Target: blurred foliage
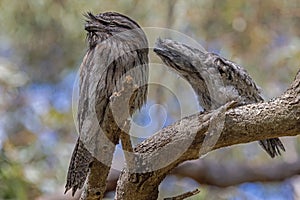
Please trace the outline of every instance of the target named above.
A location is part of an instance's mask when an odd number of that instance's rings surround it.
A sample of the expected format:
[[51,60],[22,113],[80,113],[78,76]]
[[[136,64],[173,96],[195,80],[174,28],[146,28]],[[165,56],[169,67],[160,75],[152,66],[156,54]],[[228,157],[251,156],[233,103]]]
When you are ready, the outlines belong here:
[[25,179],[23,173],[22,166],[20,163],[16,163],[6,158],[5,154],[1,151],[0,170],[0,179],[2,183],[0,186],[0,199],[33,199],[40,195],[39,188],[38,190],[37,186]]
[[[269,0],[238,1],[230,0],[192,0],[188,1],[180,0],[154,1],[120,0],[75,1],[66,0],[0,0],[0,112],[0,199],[32,199],[40,195],[62,194],[68,164],[76,137],[73,117],[72,94],[77,71],[86,50],[83,14],[88,11],[96,13],[114,10],[125,14],[138,21],[141,26],[168,27],[182,32],[194,38],[207,49],[218,53],[243,65],[262,88],[267,99],[281,94],[288,86],[299,67],[300,55],[300,2],[296,0],[283,1]],[[211,153],[205,159],[212,159],[225,164],[236,160],[241,162],[262,163],[272,164],[281,160],[269,160],[262,150],[255,144],[249,144],[238,147],[222,149]],[[155,120],[165,120],[167,125],[179,118],[178,105],[173,102],[174,97],[166,92],[153,90],[149,99],[149,105],[168,101],[168,118]],[[286,140],[290,147],[282,159],[291,162],[297,158],[299,150],[296,140]],[[189,109],[189,100],[192,95],[186,86],[178,85],[179,81],[172,83],[170,89],[180,91],[186,98],[183,109]],[[162,187],[166,195],[189,190],[190,184],[175,187],[172,181],[165,184],[170,187]],[[199,198],[206,199],[216,191],[209,188],[201,187],[206,192],[201,192]],[[159,80],[166,79],[166,75],[153,69],[153,78]],[[241,199],[240,195],[231,191],[231,198]],[[175,180],[178,184],[191,181],[190,180]],[[292,191],[279,190],[287,193]],[[153,132],[154,128],[148,131]]]

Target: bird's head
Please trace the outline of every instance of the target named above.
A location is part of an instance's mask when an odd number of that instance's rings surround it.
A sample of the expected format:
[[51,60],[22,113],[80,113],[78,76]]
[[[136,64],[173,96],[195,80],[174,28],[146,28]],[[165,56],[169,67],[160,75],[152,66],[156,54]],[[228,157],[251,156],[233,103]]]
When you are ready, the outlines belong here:
[[[100,42],[110,37],[127,31],[128,32],[131,30],[141,30],[141,27],[134,21],[128,17],[119,13],[115,12],[109,12],[101,13],[97,15],[93,15],[92,13],[88,12],[89,13],[85,14],[86,19],[85,30],[88,32],[87,37],[91,47],[92,46],[96,44],[96,43],[100,41]],[[142,32],[142,37],[145,37],[144,33],[141,31],[138,32]],[[125,39],[129,39],[131,38],[127,38]]]

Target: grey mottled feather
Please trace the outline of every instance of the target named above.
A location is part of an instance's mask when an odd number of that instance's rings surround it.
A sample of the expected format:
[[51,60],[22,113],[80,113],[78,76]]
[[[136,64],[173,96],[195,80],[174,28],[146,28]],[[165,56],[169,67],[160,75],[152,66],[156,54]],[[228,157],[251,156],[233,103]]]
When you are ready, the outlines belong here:
[[[168,39],[164,40],[159,39],[156,44],[154,51],[162,60],[166,65],[173,69],[189,82],[198,96],[198,99],[203,109],[207,111],[215,109],[228,102],[235,100],[241,105],[249,104],[259,102],[263,102],[263,99],[260,94],[260,90],[245,69],[233,62],[221,57],[219,55],[185,45]],[[285,150],[284,146],[278,138],[272,138],[274,139],[263,140],[259,142],[260,144],[272,158],[281,154],[280,150],[286,151]]]
[[83,187],[83,185],[88,173],[89,165],[92,159],[92,155],[91,154],[85,147],[83,143],[81,142],[79,138],[77,139],[76,145],[73,152],[72,159],[71,159],[68,171],[73,173],[68,173],[67,177],[68,183],[66,186],[65,192],[66,192],[73,187],[72,191],[72,195],[74,195],[77,189]]
[[[142,106],[146,100],[148,75],[148,43],[145,35],[138,24],[131,19],[121,14],[113,12],[107,12],[96,15],[89,13],[85,14],[87,19],[85,26],[89,47],[82,64],[80,68],[79,95],[78,110],[78,124],[79,136],[71,159],[67,177],[66,191],[72,188],[72,195],[85,184],[89,170],[89,166],[93,161],[97,160],[103,163],[103,171],[99,180],[104,181],[108,174],[112,159],[115,146],[119,140],[120,129],[116,123],[117,113],[113,113],[111,109],[109,100],[113,93],[122,90],[123,79],[125,76],[131,76],[133,83],[141,87],[133,93],[129,108],[131,114]],[[123,106],[129,103],[127,100]]]

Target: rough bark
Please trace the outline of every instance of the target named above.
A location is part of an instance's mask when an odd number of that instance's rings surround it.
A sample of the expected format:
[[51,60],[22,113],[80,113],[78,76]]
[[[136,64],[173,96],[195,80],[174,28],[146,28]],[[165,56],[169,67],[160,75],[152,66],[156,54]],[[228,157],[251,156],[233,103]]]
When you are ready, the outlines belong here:
[[196,159],[201,155],[208,152],[204,151],[200,152],[201,146],[204,141],[206,135],[213,133],[213,129],[209,128],[211,123],[215,123],[216,119],[224,117],[224,126],[222,127],[221,134],[215,145],[208,151],[232,145],[283,136],[294,136],[300,134],[300,70],[294,81],[289,88],[283,95],[268,102],[252,104],[227,110],[228,104],[214,111],[203,113],[199,113],[185,118],[163,129],[137,146],[134,151],[137,153],[143,153],[143,157],[151,161],[168,159],[165,154],[160,157],[159,153],[161,149],[168,147],[175,149],[187,141],[192,141],[188,149],[175,160],[164,167],[153,171],[147,171],[144,173],[136,173],[131,171],[126,168],[122,171],[119,179],[115,199],[144,199],[146,200],[157,199],[158,195],[158,187],[161,182],[170,171],[184,161]]

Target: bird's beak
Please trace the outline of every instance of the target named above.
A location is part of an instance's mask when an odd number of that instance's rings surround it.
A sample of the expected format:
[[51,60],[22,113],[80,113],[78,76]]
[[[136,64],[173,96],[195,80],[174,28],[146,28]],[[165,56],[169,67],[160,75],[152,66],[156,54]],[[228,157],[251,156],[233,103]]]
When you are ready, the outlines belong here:
[[85,24],[85,30],[91,32],[95,31],[102,32],[100,31],[105,32],[107,28],[107,23],[105,22],[106,23],[101,23],[103,22],[98,20],[98,21],[96,24],[95,22],[93,23],[90,22]]

